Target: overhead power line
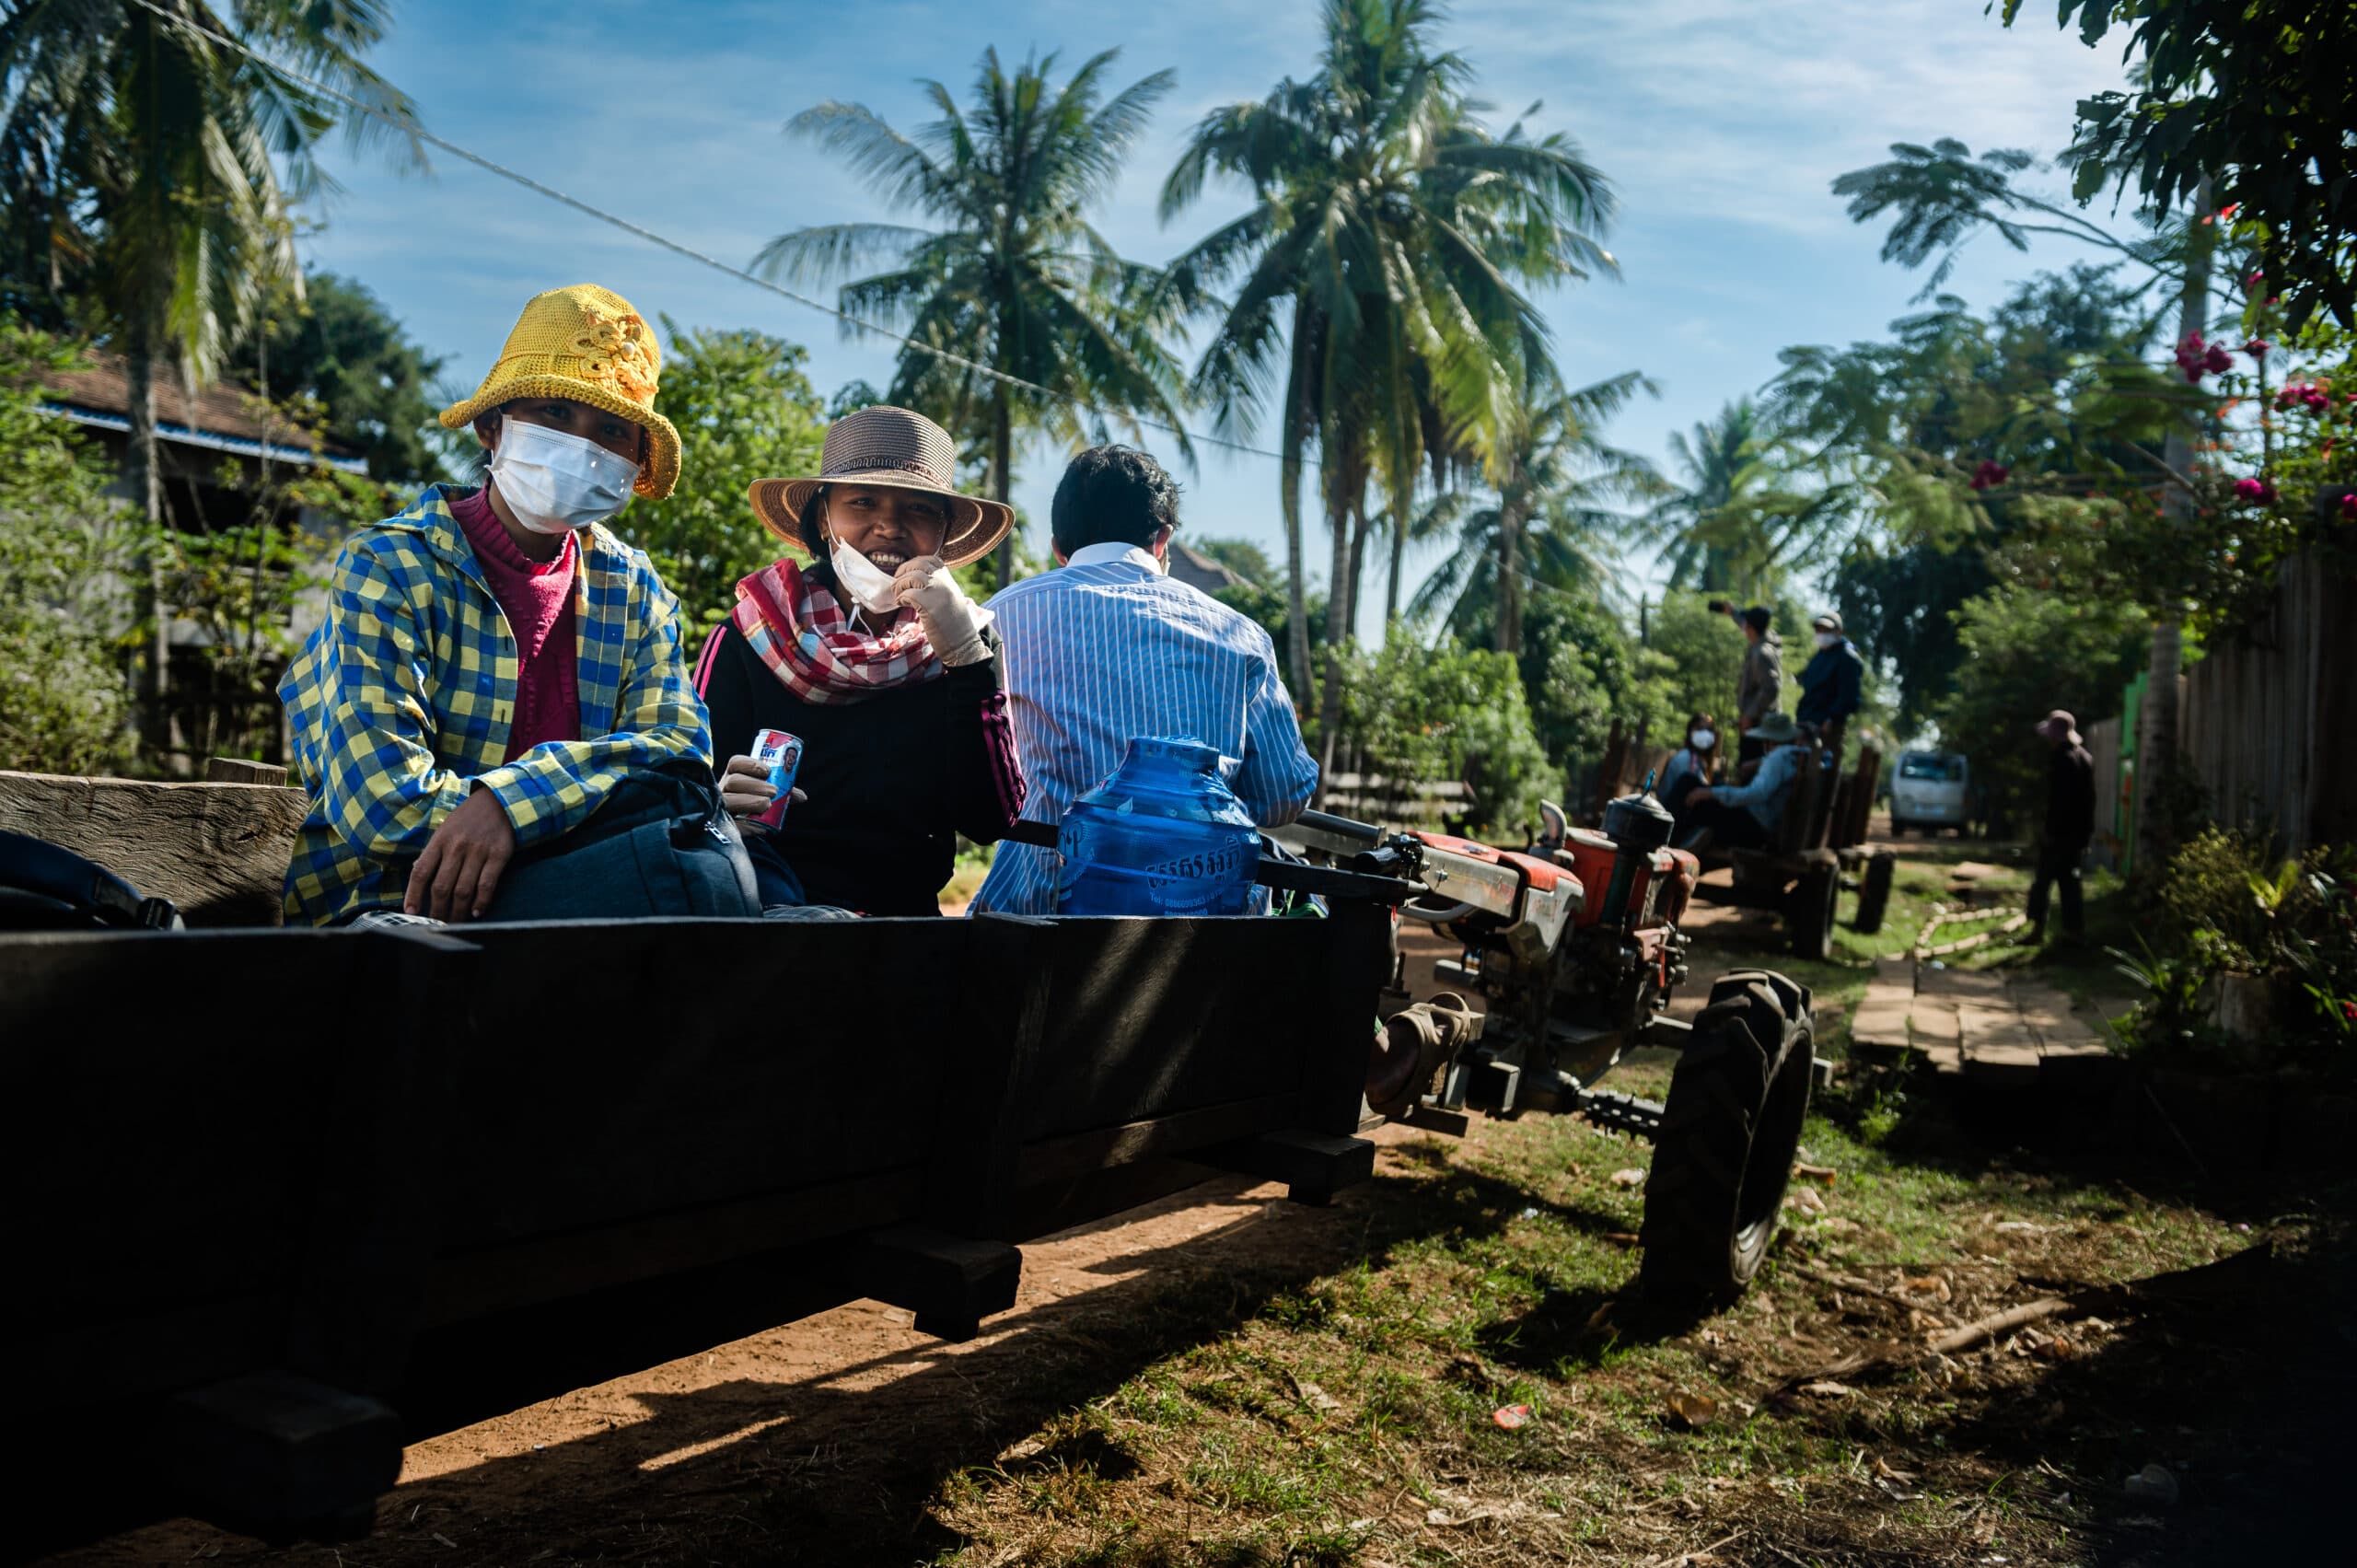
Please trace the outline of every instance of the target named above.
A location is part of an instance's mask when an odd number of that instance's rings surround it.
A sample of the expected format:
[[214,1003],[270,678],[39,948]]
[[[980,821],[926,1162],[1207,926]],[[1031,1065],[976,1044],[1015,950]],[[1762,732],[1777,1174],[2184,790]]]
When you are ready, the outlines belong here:
[[[724,261],[627,218],[597,206],[401,119],[376,106],[294,69],[238,41],[148,0],[131,0],[141,8],[248,58],[265,69],[378,121],[404,136],[428,145],[660,248],[749,285],[944,362],[1072,407],[1226,449],[1283,461],[1283,454],[1216,436],[1196,432],[1131,411],[1058,392],[1039,384],[865,319]],[[1318,467],[1316,459],[1304,457],[1304,467]]]

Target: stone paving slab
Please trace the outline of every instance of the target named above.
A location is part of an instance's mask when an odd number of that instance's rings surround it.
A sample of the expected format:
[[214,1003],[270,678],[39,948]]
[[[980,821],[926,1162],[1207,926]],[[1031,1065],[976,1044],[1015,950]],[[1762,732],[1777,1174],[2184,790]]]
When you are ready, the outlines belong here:
[[1918,977],[1916,991],[1921,995],[1968,997],[1980,999],[2002,999],[2007,994],[2003,977],[1985,972],[1951,968],[1939,970],[1926,968]]
[[1917,997],[1910,1009],[1910,1036],[1918,1046],[1933,1043],[1954,1045],[1961,1040],[1959,1011],[1955,999],[1937,997]]
[[1918,966],[1910,955],[1877,958],[1875,975],[1852,1023],[1851,1042],[1859,1051],[1894,1059],[1914,1053],[1941,1074],[1963,1076],[1984,1086],[2015,1089],[2036,1085],[2049,1063],[2073,1076],[2101,1071],[2114,1058],[2104,1032],[2073,1006],[2067,993],[2039,979],[1988,971]]

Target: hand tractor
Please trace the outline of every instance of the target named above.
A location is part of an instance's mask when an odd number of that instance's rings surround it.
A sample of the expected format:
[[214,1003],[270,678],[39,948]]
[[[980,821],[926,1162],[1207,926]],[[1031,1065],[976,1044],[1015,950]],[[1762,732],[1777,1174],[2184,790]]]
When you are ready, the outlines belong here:
[[[1609,802],[1599,832],[1570,826],[1550,805],[1539,842],[1517,853],[1438,833],[1398,832],[1313,811],[1272,836],[1313,861],[1411,880],[1426,889],[1398,912],[1445,930],[1463,943],[1463,958],[1439,966],[1441,978],[1488,998],[1486,1017],[1451,993],[1401,1010],[1386,1022],[1387,1068],[1371,1074],[1370,1103],[1377,1111],[1440,1131],[1462,1131],[1469,1109],[1505,1118],[1534,1110],[1580,1114],[1599,1125],[1651,1138],[1656,1148],[1645,1192],[1641,1279],[1649,1297],[1677,1305],[1710,1306],[1737,1296],[1757,1271],[1774,1232],[1808,1104],[1815,1067],[1809,990],[1775,972],[1747,969],[1719,977],[1691,1025],[1666,1016],[1673,991],[1688,981],[1688,939],[1678,928],[1699,876],[1694,856],[1670,847],[1672,819],[1649,792]],[[1608,1071],[1640,1045],[1680,1052],[1663,1104],[1596,1087]]]

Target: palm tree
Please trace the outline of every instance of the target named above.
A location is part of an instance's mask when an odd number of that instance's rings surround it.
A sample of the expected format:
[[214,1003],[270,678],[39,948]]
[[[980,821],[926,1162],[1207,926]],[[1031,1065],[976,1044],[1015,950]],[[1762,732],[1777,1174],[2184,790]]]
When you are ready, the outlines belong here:
[[1457,530],[1457,548],[1428,577],[1413,600],[1412,614],[1437,615],[1453,627],[1470,624],[1487,608],[1499,650],[1519,656],[1521,611],[1527,584],[1609,602],[1618,598],[1618,550],[1631,525],[1619,506],[1661,497],[1666,488],[1648,459],[1605,444],[1596,437],[1596,427],[1637,392],[1654,387],[1634,371],[1576,390],[1538,387],[1510,424],[1497,466],[1504,479],[1490,504],[1463,513]]
[[[1595,236],[1613,208],[1608,184],[1565,137],[1490,134],[1472,119],[1467,63],[1429,44],[1440,8],[1431,0],[1326,0],[1320,70],[1307,81],[1282,80],[1264,100],[1216,109],[1197,126],[1162,195],[1165,221],[1189,206],[1215,172],[1249,185],[1252,207],[1190,249],[1171,268],[1174,295],[1190,304],[1234,281],[1237,285],[1192,380],[1227,434],[1249,436],[1265,393],[1275,387],[1290,608],[1289,672],[1297,691],[1309,682],[1299,481],[1314,443],[1332,548],[1327,642],[1335,648],[1350,635],[1369,482],[1379,480],[1399,512],[1418,491],[1420,467],[1485,450],[1528,367],[1549,363],[1546,329],[1518,284],[1555,282],[1614,266]],[[1341,660],[1330,657],[1320,713],[1329,757],[1340,715]]]
[[[1016,431],[1039,429],[1071,445],[1104,432],[1105,419],[1083,420],[1084,406],[1111,411],[1134,434],[1140,415],[1177,429],[1185,377],[1160,340],[1176,307],[1157,273],[1122,260],[1084,215],[1108,190],[1173,73],[1157,71],[1100,103],[1102,81],[1119,51],[1092,56],[1057,90],[1048,82],[1058,56],[1028,59],[1010,76],[993,48],[982,55],[969,110],[937,80],[921,83],[940,117],[907,138],[863,105],[828,101],[796,115],[786,130],[842,156],[894,206],[920,213],[939,227],[858,222],[801,228],[769,242],[755,263],[766,275],[817,285],[879,262],[888,269],[844,285],[838,296],[842,310],[907,332],[889,398],[938,413],[950,430],[988,440],[993,495],[1008,501]],[[999,583],[1012,576],[1013,539],[999,553]],[[1193,457],[1182,431],[1178,449]]]
[[1687,482],[1647,512],[1645,524],[1668,539],[1665,550],[1671,589],[1704,589],[1761,598],[1784,573],[1816,560],[1847,502],[1847,492],[1838,484],[1806,494],[1785,487],[1779,442],[1747,396],[1731,401],[1713,419],[1696,424],[1689,437],[1673,432],[1670,449]]
[[[362,62],[386,31],[386,8],[376,0],[242,0],[233,8],[194,0],[19,0],[0,21],[0,80],[6,95],[0,122],[0,220],[11,262],[69,319],[98,329],[125,360],[130,406],[129,492],[149,525],[162,517],[151,384],[157,361],[170,356],[190,386],[202,386],[277,288],[302,296],[289,205],[329,183],[313,158],[319,142],[337,122],[337,106],[268,62],[215,41],[227,37],[377,108],[398,123],[415,124],[411,103]],[[156,625],[144,696],[161,695],[163,619],[151,602],[142,607]],[[384,122],[364,118],[352,123],[360,137],[385,134]]]

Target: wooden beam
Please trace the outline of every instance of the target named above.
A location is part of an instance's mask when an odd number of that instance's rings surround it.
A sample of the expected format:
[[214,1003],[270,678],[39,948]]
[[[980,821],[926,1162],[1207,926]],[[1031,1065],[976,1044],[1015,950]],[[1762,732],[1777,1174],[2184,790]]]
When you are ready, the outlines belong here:
[[226,783],[284,786],[287,782],[287,769],[283,765],[215,756],[207,760],[203,781],[210,783]]
[[181,784],[0,772],[0,829],[52,842],[102,865],[147,896],[169,899],[191,927],[280,925],[284,879],[308,803],[301,790],[255,784]]

